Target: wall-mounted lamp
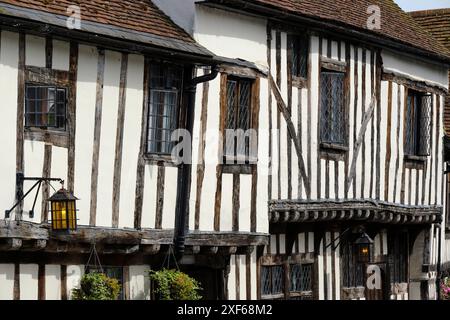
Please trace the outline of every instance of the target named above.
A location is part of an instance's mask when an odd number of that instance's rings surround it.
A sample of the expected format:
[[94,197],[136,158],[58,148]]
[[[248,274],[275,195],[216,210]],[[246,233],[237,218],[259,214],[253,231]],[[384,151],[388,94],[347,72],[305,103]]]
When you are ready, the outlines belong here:
[[[26,177],[21,173],[17,173],[16,178],[16,194],[17,202],[10,209],[5,211],[5,219],[9,218],[12,211],[23,202],[23,201],[36,187],[37,189],[32,208],[29,212],[29,217],[34,218],[34,210],[40,188],[43,183],[48,183],[54,181],[60,182],[63,187],[48,199],[46,200],[50,202],[52,227],[53,230],[75,230],[77,226],[76,207],[75,203],[78,199],[70,193],[64,188],[64,180],[57,178]],[[23,185],[24,181],[36,181],[34,185],[23,195]]]

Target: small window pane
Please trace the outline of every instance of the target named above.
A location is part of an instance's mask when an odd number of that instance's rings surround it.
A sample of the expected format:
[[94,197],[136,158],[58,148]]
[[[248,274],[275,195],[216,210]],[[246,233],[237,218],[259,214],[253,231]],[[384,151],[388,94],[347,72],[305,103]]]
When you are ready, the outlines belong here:
[[312,289],[312,264],[305,264],[303,265],[297,264],[295,265],[291,265],[291,271],[290,275],[291,285],[290,291],[298,292],[311,291]]
[[346,134],[345,121],[344,94],[344,80],[345,76],[343,73],[335,72],[321,72],[321,121],[320,126],[321,142],[334,144],[345,145],[345,132]]
[[171,65],[153,63],[150,68],[150,98],[147,141],[147,152],[157,154],[171,154],[174,144],[171,140],[172,132],[177,129],[178,117],[178,104],[181,85],[182,73],[182,69]]
[[25,125],[29,127],[38,127],[45,128],[49,127],[57,129],[65,129],[66,118],[66,89],[49,86],[35,86],[26,84],[25,111]]
[[283,292],[284,277],[283,266],[272,266],[268,267],[262,265],[261,271],[262,295],[267,295],[265,296],[271,295],[282,294]]

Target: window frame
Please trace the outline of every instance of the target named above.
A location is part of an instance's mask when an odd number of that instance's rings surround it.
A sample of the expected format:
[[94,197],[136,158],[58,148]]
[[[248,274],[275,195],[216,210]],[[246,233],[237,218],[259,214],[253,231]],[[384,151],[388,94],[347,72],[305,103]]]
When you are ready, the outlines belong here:
[[[415,141],[413,147],[405,144],[404,155],[405,160],[411,163],[413,162],[422,163],[426,161],[431,156],[432,142],[432,131],[431,129],[433,124],[432,111],[434,104],[433,94],[428,92],[416,90],[411,88],[407,88],[405,95],[404,115],[405,123],[403,135],[404,141],[411,144],[411,140],[408,136],[408,128],[406,125],[409,113],[411,112],[409,108],[410,104],[410,98],[414,96],[414,102],[419,98],[421,102],[420,111],[423,107],[422,102],[424,97],[429,97],[430,101],[429,109],[428,126],[429,132],[426,138],[428,154],[421,154],[421,148],[420,144],[424,142],[420,139],[424,138],[420,131],[422,126],[422,119],[423,115],[421,112],[418,120],[416,117],[417,106],[414,104],[413,116],[410,120],[410,122],[414,122],[414,127],[411,129],[419,140]],[[410,152],[409,148],[414,148],[414,152]]]
[[[152,92],[176,92],[177,96],[176,98],[175,113],[174,128],[171,128],[172,132],[178,129],[183,129],[184,126],[181,122],[184,116],[184,114],[182,106],[184,98],[184,81],[185,71],[183,65],[171,62],[156,60],[150,60],[148,66],[145,71],[148,73],[147,93],[148,97],[146,104],[147,112],[147,116],[145,120],[144,155],[144,159],[152,163],[164,163],[167,165],[173,164],[171,153],[155,151],[150,151],[150,142],[151,144],[150,133],[151,130],[162,129],[164,132],[171,129],[151,127],[152,117],[152,105]],[[164,79],[167,79],[167,68],[174,68],[179,70],[179,86],[177,89],[171,88],[173,89],[158,87],[152,87],[152,66],[156,65],[165,68],[164,75]],[[176,142],[172,142],[173,145],[176,145]],[[159,119],[157,115],[157,121]],[[167,143],[171,143],[166,141],[165,141]]]
[[[235,173],[250,174],[258,161],[258,138],[259,106],[259,76],[250,76],[246,73],[240,74],[237,71],[231,72],[224,71],[221,75],[221,91],[220,93],[221,109],[220,130],[222,139],[219,155],[219,162],[222,164],[223,172],[228,173]],[[249,127],[247,130],[256,130],[254,145],[256,149],[252,157],[251,140],[247,137],[245,138],[248,143],[248,153],[244,154],[245,160],[238,155],[228,156],[226,150],[226,134],[227,126],[228,104],[228,81],[249,82],[249,103],[248,107]],[[235,151],[237,147],[237,144],[235,144]]]
[[[322,68],[320,72],[320,111],[319,118],[320,124],[319,126],[320,130],[319,135],[320,139],[320,143],[322,147],[327,147],[338,149],[347,147],[348,143],[346,126],[347,126],[346,119],[345,94],[345,73],[340,71],[330,70]],[[324,111],[323,99],[324,89],[322,85],[324,75],[335,75],[341,79],[342,92],[340,99],[342,104],[339,106],[335,106],[333,96],[330,96],[330,92],[327,92],[327,101],[332,101],[327,106],[329,116],[327,118],[328,121],[325,122],[324,115],[325,109]],[[334,134],[333,128],[338,131],[337,128],[344,129],[343,135],[341,141],[331,141],[330,139],[326,140],[325,139],[323,130],[325,125],[327,126],[330,135]],[[334,111],[337,111],[334,109],[340,109],[339,119],[334,121],[338,123],[332,124],[329,118]],[[331,77],[330,81],[331,85],[331,91],[335,91],[336,85]],[[336,121],[342,121],[342,124]]]
[[[306,88],[307,86],[308,77],[310,72],[309,67],[310,43],[310,38],[309,34],[305,31],[301,32],[303,33],[298,32],[294,33],[289,33],[287,36],[287,41],[288,47],[287,54],[288,72],[288,76],[290,79],[293,86],[300,88]],[[301,69],[299,61],[302,55],[304,55],[304,70],[305,74],[301,76]],[[305,51],[299,50],[297,57],[294,52],[297,44],[297,50],[300,46]],[[296,68],[297,72],[294,72],[294,65]],[[306,46],[302,46],[301,44],[306,44]]]
[[[24,128],[25,132],[31,132],[35,131],[40,132],[46,131],[44,132],[59,134],[63,134],[68,132],[68,107],[69,87],[64,85],[59,84],[54,82],[42,83],[39,82],[25,81],[24,86]],[[27,122],[27,118],[30,114],[28,110],[28,89],[31,87],[38,88],[55,89],[55,99],[54,101],[56,109],[58,104],[57,96],[59,90],[64,90],[64,127],[57,127],[55,118],[55,126],[49,126],[47,120],[47,125],[29,125]],[[55,110],[54,116],[57,118],[58,114]],[[50,113],[46,112],[41,114],[47,114],[47,118]],[[35,112],[31,112],[31,114],[40,114]],[[37,101],[40,99],[33,99],[33,101]],[[42,99],[43,102],[45,99]]]
[[[307,253],[305,254],[267,254],[261,257],[259,261],[260,275],[260,279],[257,280],[260,282],[261,289],[260,300],[289,300],[293,299],[310,300],[314,299],[315,285],[315,266],[316,262],[313,253]],[[283,277],[282,281],[283,291],[282,293],[273,294],[267,295],[263,294],[263,275],[262,268],[277,267],[275,266],[282,267]],[[310,266],[310,276],[309,274],[310,282],[310,290],[304,291],[296,291],[292,290],[292,283],[291,274],[293,266],[303,266],[305,265]]]

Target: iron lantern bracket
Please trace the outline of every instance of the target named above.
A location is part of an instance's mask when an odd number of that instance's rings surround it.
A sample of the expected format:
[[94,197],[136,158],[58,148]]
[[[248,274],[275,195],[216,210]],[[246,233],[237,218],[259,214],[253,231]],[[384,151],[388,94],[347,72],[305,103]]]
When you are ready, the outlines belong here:
[[[42,182],[60,182],[62,185],[64,182],[64,180],[57,178],[32,177],[26,177],[21,173],[16,173],[16,199],[18,199],[14,205],[8,210],[5,210],[5,219],[8,219],[10,217],[10,213],[18,206],[22,203],[25,198],[37,187],[37,189],[32,208],[29,212],[30,219],[34,216],[34,210],[37,199]],[[32,187],[23,195],[23,185],[24,181],[35,181]]]

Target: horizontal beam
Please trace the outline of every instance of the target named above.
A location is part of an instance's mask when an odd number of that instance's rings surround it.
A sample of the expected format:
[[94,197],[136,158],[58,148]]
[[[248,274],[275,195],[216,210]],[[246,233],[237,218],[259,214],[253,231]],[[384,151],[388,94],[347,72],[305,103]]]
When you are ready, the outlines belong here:
[[362,221],[392,224],[424,224],[439,223],[442,219],[442,206],[408,206],[367,199],[357,199],[353,200],[316,200],[309,201],[281,200],[271,201],[269,205],[269,214],[270,222],[274,223],[334,221]]

